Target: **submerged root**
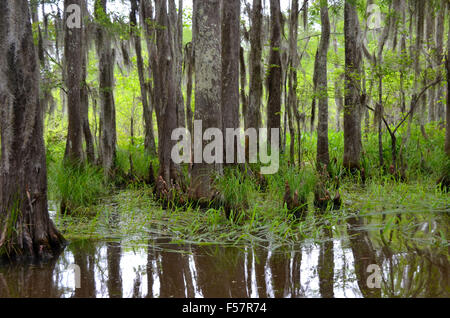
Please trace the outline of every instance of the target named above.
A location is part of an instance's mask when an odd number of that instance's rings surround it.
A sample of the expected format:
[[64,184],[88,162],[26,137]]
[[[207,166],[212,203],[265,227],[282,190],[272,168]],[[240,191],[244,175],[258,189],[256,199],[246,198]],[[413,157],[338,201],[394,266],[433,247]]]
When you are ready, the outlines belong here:
[[223,211],[228,219],[234,215],[240,214],[249,207],[245,204],[240,204],[226,200],[225,196],[219,191],[212,189],[208,197],[201,197],[196,195],[196,191],[191,188],[186,189],[178,183],[173,181],[169,184],[164,180],[162,176],[159,176],[157,180],[153,191],[155,198],[161,205],[165,209],[179,209],[196,208],[205,210],[210,209],[223,210]]
[[306,197],[299,197],[299,193],[297,189],[292,197],[291,189],[288,181],[286,181],[285,186],[285,192],[283,200],[283,204],[287,209],[289,214],[293,215],[295,220],[305,220],[308,208],[307,199]]
[[17,220],[16,231],[15,231],[9,235],[5,235],[7,232],[6,224],[3,225],[2,236],[0,243],[0,259],[6,259],[10,262],[24,262],[47,261],[56,258],[62,251],[66,245],[66,241],[56,228],[52,220],[49,219],[46,227],[29,224],[23,220]]
[[[314,206],[324,212],[326,209],[337,210],[341,209],[342,203],[341,195],[339,191],[340,183],[338,177],[332,178],[326,173],[326,166],[323,171],[319,175],[319,180],[315,187],[314,196]],[[361,168],[361,176],[363,176],[364,168]],[[363,182],[365,182],[365,172],[364,174],[364,179],[362,178]],[[330,194],[334,192],[334,195]]]

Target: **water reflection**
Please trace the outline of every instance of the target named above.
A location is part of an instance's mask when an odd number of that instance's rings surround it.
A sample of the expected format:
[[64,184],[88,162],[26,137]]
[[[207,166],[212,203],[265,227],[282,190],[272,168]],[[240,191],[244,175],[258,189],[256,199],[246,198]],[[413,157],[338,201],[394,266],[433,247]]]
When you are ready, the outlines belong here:
[[[397,252],[387,249],[376,249],[369,232],[360,229],[363,224],[361,219],[355,218],[348,221],[348,232],[350,239],[335,239],[331,230],[325,230],[326,240],[319,244],[303,243],[291,249],[270,246],[252,246],[242,247],[183,245],[172,244],[169,239],[153,239],[143,244],[130,246],[119,242],[100,242],[84,241],[72,242],[57,261],[44,265],[20,265],[0,266],[0,297],[123,297],[127,298],[186,297],[372,297],[449,297],[448,272],[449,266],[447,257],[413,247],[406,251]],[[378,264],[382,270],[382,289],[370,289],[367,285],[367,266],[371,264]],[[81,289],[75,289],[75,276],[70,264],[77,264],[81,271]]]
[[323,298],[334,298],[334,254],[332,237],[332,231],[326,227],[325,232],[325,241],[320,244],[320,248],[318,264],[319,285],[320,293]]
[[369,288],[367,281],[372,272],[368,272],[369,265],[381,265],[377,258],[372,242],[369,236],[369,232],[364,229],[364,223],[362,218],[357,217],[353,217],[347,220],[347,232],[349,236],[350,244],[354,259],[354,268],[359,288],[363,296],[367,298],[381,297],[381,289],[375,288]]

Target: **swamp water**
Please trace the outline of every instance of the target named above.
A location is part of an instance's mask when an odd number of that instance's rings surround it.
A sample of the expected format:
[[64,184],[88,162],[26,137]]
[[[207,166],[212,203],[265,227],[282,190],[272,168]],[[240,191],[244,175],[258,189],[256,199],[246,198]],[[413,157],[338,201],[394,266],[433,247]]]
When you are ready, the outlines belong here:
[[[237,298],[258,297],[266,298],[301,297],[348,297],[352,298],[369,297],[450,297],[448,247],[433,248],[427,240],[430,234],[439,231],[439,221],[415,225],[415,233],[423,233],[402,241],[401,234],[381,235],[379,227],[369,224],[362,218],[349,218],[341,225],[346,229],[341,237],[333,238],[330,230],[325,230],[326,239],[321,242],[304,241],[292,246],[274,246],[270,243],[244,246],[175,244],[168,238],[155,237],[141,243],[83,240],[70,242],[58,259],[46,264],[30,265],[0,265],[0,297],[29,297],[60,298],[79,297],[120,298],[161,297],[165,298],[204,297]],[[443,214],[443,227],[448,225],[447,216]]]

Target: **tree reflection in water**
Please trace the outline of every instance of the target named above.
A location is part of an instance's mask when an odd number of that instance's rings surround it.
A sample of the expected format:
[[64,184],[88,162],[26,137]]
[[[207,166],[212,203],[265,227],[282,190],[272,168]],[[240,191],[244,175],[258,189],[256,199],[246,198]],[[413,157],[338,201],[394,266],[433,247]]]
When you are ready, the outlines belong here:
[[[397,233],[385,237],[392,237],[391,243],[383,239],[383,233],[369,229],[360,217],[353,217],[347,220],[347,236],[334,239],[332,229],[323,228],[324,240],[317,244],[305,242],[289,248],[268,244],[253,246],[236,247],[211,245],[180,245],[172,243],[168,238],[152,239],[142,244],[135,243],[79,241],[71,242],[60,258],[46,264],[34,265],[23,265],[13,264],[0,266],[0,297],[168,297],[223,297],[228,298],[265,297],[449,297],[449,264],[447,255],[438,249],[425,248],[410,237]],[[382,270],[382,289],[367,287],[367,267],[372,264],[378,264]],[[81,289],[75,289],[74,271],[70,269],[70,264],[77,264],[81,270]],[[116,225],[119,220],[112,215],[111,224]]]

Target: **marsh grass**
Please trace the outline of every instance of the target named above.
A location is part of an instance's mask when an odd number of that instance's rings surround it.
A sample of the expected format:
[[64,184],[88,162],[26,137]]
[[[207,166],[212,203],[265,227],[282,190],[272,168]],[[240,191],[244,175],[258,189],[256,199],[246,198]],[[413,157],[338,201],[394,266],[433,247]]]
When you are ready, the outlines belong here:
[[[434,127],[427,127],[430,139],[426,141],[421,140],[420,131],[413,129],[410,141],[404,151],[404,159],[408,168],[408,182],[399,182],[378,165],[378,147],[376,134],[369,134],[364,146],[362,165],[366,168],[367,179],[364,185],[360,175],[350,176],[343,173],[342,162],[343,134],[330,132],[330,173],[339,178],[343,207],[337,211],[318,211],[314,206],[314,189],[319,177],[315,170],[315,135],[305,135],[303,142],[304,163],[301,169],[287,165],[287,154],[282,156],[278,174],[266,176],[267,186],[263,192],[256,180],[240,169],[225,169],[224,175],[216,180],[216,188],[222,193],[225,202],[232,202],[232,214],[228,217],[222,208],[209,207],[204,210],[188,203],[184,208],[174,207],[166,210],[154,201],[151,187],[139,182],[133,183],[117,192],[113,187],[100,182],[102,174],[96,171],[68,174],[57,165],[51,165],[49,174],[52,199],[57,200],[66,195],[79,204],[88,206],[91,211],[90,215],[70,216],[58,216],[57,221],[65,236],[71,238],[119,239],[123,241],[140,241],[153,237],[170,237],[173,242],[244,245],[249,243],[264,246],[294,245],[303,240],[321,241],[325,239],[324,230],[331,230],[335,238],[344,236],[346,219],[352,215],[357,214],[364,217],[368,228],[379,234],[381,229],[386,240],[394,240],[400,235],[431,244],[442,246],[447,243],[448,225],[428,235],[423,235],[420,227],[432,227],[435,221],[448,224],[449,201],[448,194],[436,185],[437,177],[449,166],[444,159],[442,131],[430,131]],[[297,189],[301,198],[307,202],[307,214],[304,220],[296,221],[283,204],[286,180],[290,185],[292,193]],[[145,156],[139,147],[131,151],[135,172],[144,177],[149,161],[157,169],[156,159]],[[118,164],[124,171],[128,171],[130,149],[119,151]],[[386,165],[390,159],[390,139],[384,134],[384,152]],[[82,190],[89,190],[90,194],[81,195]],[[72,181],[76,191],[69,191],[72,187]],[[104,197],[106,189],[110,197]]]
[[68,209],[73,213],[89,213],[90,207],[96,204],[99,198],[108,194],[108,184],[105,183],[103,172],[100,168],[86,164],[81,166],[77,166],[61,163],[51,164],[48,171],[49,177],[49,200],[60,203],[64,202]]
[[[156,157],[145,152],[144,147],[140,144],[136,145],[126,145],[119,147],[116,153],[116,166],[117,172],[115,182],[118,184],[126,184],[127,186],[133,183],[144,183],[148,180],[149,174],[149,167],[152,163],[154,171],[158,171],[158,162]],[[132,170],[131,167],[130,157],[132,162]]]

